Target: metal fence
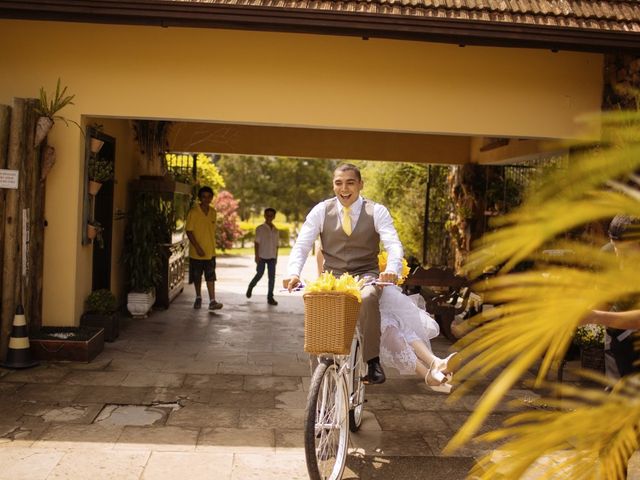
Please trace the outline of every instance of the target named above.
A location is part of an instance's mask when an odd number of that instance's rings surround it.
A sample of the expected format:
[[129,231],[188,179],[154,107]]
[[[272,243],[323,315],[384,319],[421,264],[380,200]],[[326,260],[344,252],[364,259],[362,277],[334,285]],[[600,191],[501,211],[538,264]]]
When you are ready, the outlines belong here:
[[[559,170],[568,168],[568,159],[565,155],[547,158],[531,160],[511,165],[490,165],[483,169],[484,175],[484,203],[486,207],[485,214],[482,220],[483,224],[482,231],[486,232],[492,229],[492,219],[508,212],[522,203],[525,194],[540,177],[540,173],[550,170]],[[429,175],[426,205],[427,217],[425,221],[426,232],[424,244],[424,263],[434,266],[453,266],[453,252],[450,233],[446,225],[454,209],[450,200],[448,183],[447,179],[451,167],[431,165],[429,169]]]

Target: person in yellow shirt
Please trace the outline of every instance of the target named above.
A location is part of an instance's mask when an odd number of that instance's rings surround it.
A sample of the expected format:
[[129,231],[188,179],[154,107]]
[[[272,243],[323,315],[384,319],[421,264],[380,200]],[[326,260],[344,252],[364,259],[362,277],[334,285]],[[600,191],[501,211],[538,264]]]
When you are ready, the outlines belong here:
[[194,283],[196,298],[193,309],[200,309],[202,304],[201,291],[201,281],[203,272],[204,274],[210,301],[209,306],[209,311],[219,310],[224,306],[215,300],[216,240],[215,236],[216,228],[216,211],[211,205],[214,195],[211,187],[205,186],[198,190],[199,204],[195,205],[188,213],[186,225],[186,233],[190,243],[189,281]]

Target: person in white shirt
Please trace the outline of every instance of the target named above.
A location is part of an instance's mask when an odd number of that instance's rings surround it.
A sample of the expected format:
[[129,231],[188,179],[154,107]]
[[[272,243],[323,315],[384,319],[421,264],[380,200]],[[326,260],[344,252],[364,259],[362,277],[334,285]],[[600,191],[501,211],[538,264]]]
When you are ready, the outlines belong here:
[[[288,276],[282,284],[291,291],[300,281],[300,274],[315,239],[320,235],[325,271],[330,271],[337,276],[348,271],[351,275],[388,282],[395,282],[402,270],[403,249],[387,207],[361,198],[360,193],[364,185],[358,168],[351,164],[342,164],[334,170],[333,185],[335,197],[317,204],[308,214],[290,254],[288,266]],[[363,354],[368,363],[368,374],[364,381],[372,384],[383,383],[386,379],[379,360],[380,334],[380,312],[379,307],[380,287],[368,286],[362,290],[362,304],[358,320],[364,339]],[[378,258],[381,241],[388,255],[387,266],[384,272],[379,271]]]
[[268,290],[267,301],[269,305],[276,305],[278,304],[274,297],[275,273],[277,260],[279,236],[278,231],[273,222],[277,211],[273,208],[266,208],[264,211],[265,222],[256,228],[254,247],[255,252],[256,274],[249,284],[246,294],[247,298],[251,298],[253,290],[262,277],[266,266],[268,271]]

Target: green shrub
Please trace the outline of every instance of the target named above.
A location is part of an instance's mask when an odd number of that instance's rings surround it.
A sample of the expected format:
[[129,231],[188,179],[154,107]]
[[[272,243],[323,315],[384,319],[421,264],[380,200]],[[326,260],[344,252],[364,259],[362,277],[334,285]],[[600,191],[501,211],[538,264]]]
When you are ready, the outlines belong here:
[[92,292],[86,299],[86,306],[87,312],[108,315],[114,313],[117,308],[116,298],[110,290],[106,289],[100,289]]

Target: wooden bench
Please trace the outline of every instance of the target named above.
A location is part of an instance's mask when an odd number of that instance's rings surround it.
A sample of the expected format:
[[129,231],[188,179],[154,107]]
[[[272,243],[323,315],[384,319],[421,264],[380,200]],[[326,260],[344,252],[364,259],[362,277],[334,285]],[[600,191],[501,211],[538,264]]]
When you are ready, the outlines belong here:
[[413,287],[420,287],[420,292],[425,300],[427,312],[431,314],[439,325],[441,333],[452,342],[457,340],[450,329],[456,316],[466,311],[469,298],[471,292],[470,283],[466,277],[458,275],[451,269],[447,268],[432,267],[427,269],[417,266],[404,281],[405,291]]

